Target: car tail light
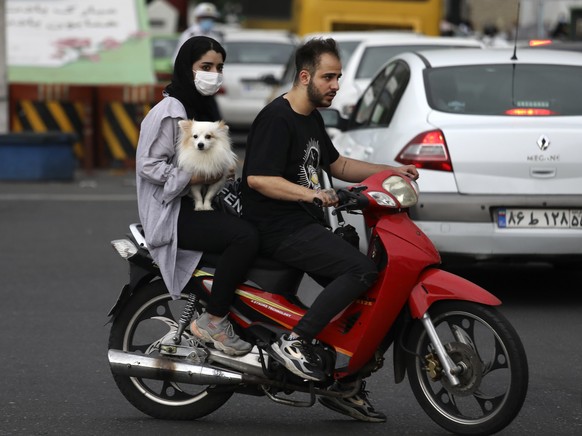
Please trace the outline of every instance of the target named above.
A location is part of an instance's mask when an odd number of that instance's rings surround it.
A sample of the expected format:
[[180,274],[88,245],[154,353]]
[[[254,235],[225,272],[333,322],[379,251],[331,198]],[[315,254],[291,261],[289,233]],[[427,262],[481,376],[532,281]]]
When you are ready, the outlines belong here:
[[551,40],[546,39],[542,40],[538,40],[534,39],[535,40],[530,40],[528,44],[531,47],[542,46],[547,45],[551,45],[553,41]]
[[412,164],[419,168],[452,172],[452,164],[450,160],[448,151],[443,133],[439,130],[431,130],[433,131],[423,132],[410,141],[402,150],[396,159],[399,163],[406,164]]
[[504,112],[506,115],[517,116],[548,116],[557,115],[557,112],[548,109],[532,108],[512,108],[514,109],[509,109]]

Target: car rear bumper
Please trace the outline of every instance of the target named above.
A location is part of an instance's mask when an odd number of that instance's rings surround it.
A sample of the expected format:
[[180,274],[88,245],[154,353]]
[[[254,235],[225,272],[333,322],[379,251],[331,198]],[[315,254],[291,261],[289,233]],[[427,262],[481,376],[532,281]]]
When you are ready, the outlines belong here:
[[497,225],[497,211],[501,208],[529,208],[582,209],[582,195],[507,195],[501,196],[445,194],[422,193],[420,203],[411,211],[411,216],[415,222],[430,238],[443,256],[454,254],[479,259],[486,259],[500,257],[525,257],[550,258],[563,255],[582,255],[582,227],[574,228],[503,228]]
[[554,194],[540,195],[472,195],[431,193],[421,192],[419,202],[410,212],[412,218],[416,221],[427,221],[491,223],[495,221],[496,211],[500,208],[559,208],[582,209],[582,195],[558,195]]
[[495,257],[524,257],[551,258],[562,255],[582,255],[582,229],[506,229],[499,228],[493,223],[469,223],[437,221],[419,221],[414,221],[428,236],[443,255],[452,254],[460,255],[477,259],[487,259]]

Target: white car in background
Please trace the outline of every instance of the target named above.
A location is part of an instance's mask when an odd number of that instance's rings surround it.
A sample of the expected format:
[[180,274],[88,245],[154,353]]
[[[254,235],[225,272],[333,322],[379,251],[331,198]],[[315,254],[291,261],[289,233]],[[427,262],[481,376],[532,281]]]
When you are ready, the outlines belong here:
[[340,88],[330,107],[338,109],[344,119],[349,117],[358,99],[380,67],[393,56],[405,52],[449,48],[453,49],[460,48],[484,48],[484,44],[477,40],[466,38],[442,37],[433,37],[418,35],[399,34],[389,38],[377,39],[363,42],[357,46],[348,62],[343,64],[343,72],[340,82]]
[[[391,164],[414,164],[419,170],[420,201],[409,213],[415,222],[433,241],[445,259],[463,258],[473,260],[542,260],[557,263],[582,263],[582,53],[551,50],[517,50],[515,60],[513,49],[467,49],[412,52],[399,54],[381,68],[359,100],[345,130],[336,137],[335,144],[341,154],[366,161]],[[327,124],[333,119],[341,121],[338,112],[332,109],[323,109]],[[363,223],[360,216],[349,215],[349,222],[356,226],[362,235]],[[334,188],[343,184],[335,179]],[[360,249],[368,249],[363,241]],[[333,223],[334,215],[328,214]]]
[[248,130],[257,114],[265,106],[265,101],[271,93],[272,85],[282,74],[286,63],[296,47],[298,40],[295,36],[285,31],[271,30],[245,30],[230,30],[224,34],[223,44],[227,54],[224,69],[224,80],[223,85],[216,98],[222,117],[232,130]]

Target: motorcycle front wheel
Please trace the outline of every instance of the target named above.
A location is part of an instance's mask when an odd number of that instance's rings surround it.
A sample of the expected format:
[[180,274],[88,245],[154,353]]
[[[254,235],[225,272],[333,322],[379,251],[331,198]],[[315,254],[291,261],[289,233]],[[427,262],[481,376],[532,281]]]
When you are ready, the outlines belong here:
[[[117,315],[111,328],[108,348],[142,354],[153,357],[160,356],[156,344],[175,327],[185,306],[188,296],[184,294],[177,301],[172,299],[161,279],[148,284],[134,293],[130,300]],[[174,420],[193,420],[210,414],[227,402],[232,395],[232,392],[213,392],[212,386],[203,386],[124,376],[117,374],[112,375],[118,387],[127,400],[140,411],[155,418]]]
[[412,353],[407,356],[407,370],[410,386],[418,402],[432,420],[447,430],[457,434],[474,435],[486,435],[498,432],[509,424],[520,411],[526,396],[528,384],[528,367],[525,351],[516,331],[510,324],[495,308],[474,303],[461,301],[441,301],[430,307],[429,314],[441,341],[455,365],[461,369],[458,386],[453,386],[442,372],[442,366],[422,324],[418,321],[412,329],[408,343]]

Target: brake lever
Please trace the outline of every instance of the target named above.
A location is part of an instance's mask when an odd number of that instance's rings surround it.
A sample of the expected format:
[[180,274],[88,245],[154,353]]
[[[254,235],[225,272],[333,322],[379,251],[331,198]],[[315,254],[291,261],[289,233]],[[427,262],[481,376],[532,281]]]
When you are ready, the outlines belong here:
[[[332,215],[337,215],[338,212],[345,211],[350,212],[349,208],[354,205],[357,205],[358,201],[357,198],[350,198],[340,206],[336,206],[334,210],[332,211]],[[355,195],[356,196],[363,191],[365,191],[369,187],[362,185],[358,186],[354,186],[349,189],[343,190],[343,192],[346,192],[346,195],[349,196]],[[339,195],[339,190],[338,193]]]
[[368,189],[368,187],[364,185],[359,185],[361,186],[353,186],[350,190],[350,192],[360,193],[361,192],[367,189]]

